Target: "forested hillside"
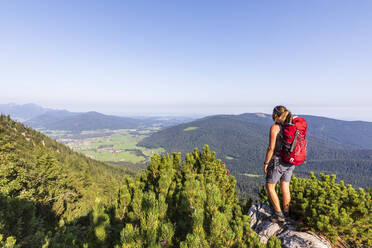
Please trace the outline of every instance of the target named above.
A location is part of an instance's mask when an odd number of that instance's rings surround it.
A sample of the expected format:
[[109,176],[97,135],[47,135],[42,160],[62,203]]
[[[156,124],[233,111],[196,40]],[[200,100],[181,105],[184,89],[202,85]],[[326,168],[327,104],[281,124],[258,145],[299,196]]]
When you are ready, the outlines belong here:
[[55,225],[57,221],[71,221],[88,214],[97,197],[105,203],[111,202],[116,196],[116,192],[119,182],[124,175],[124,171],[116,169],[97,161],[88,158],[75,152],[40,133],[26,127],[22,124],[11,120],[8,116],[0,115],[0,196],[1,200],[0,227],[0,233],[6,236],[14,235],[23,242],[40,243],[43,235]]
[[[241,115],[221,115],[208,117],[191,122],[164,129],[143,140],[138,144],[149,148],[162,147],[171,152],[181,151],[186,152],[196,147],[202,148],[206,143],[217,152],[217,157],[228,163],[228,169],[237,177],[239,189],[243,192],[250,192],[263,182],[262,165],[267,147],[269,128],[272,123],[271,117],[264,114],[245,114]],[[372,123],[349,122],[309,116],[305,116],[309,126],[308,137],[308,158],[307,163],[296,168],[295,174],[301,176],[307,176],[309,172],[313,171],[317,174],[323,172],[337,174],[339,179],[356,186],[371,187],[372,165],[372,149],[368,149],[368,142],[361,138],[360,147],[367,147],[363,149],[358,149],[353,142],[357,137],[362,137],[365,131],[372,133]],[[362,131],[353,125],[364,125]],[[334,136],[337,132],[341,138],[337,140]],[[332,130],[337,128],[337,131],[329,132],[323,130]],[[322,119],[326,121],[322,124],[318,124]]]

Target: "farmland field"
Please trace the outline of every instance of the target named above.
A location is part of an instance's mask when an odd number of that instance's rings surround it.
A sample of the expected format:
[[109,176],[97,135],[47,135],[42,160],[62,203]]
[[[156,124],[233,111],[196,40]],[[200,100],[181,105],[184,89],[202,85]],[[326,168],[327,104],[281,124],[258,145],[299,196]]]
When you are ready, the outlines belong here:
[[150,149],[138,146],[137,145],[142,139],[157,131],[157,128],[150,128],[141,130],[131,129],[109,130],[103,130],[83,131],[79,133],[73,133],[66,131],[40,130],[49,136],[66,145],[72,149],[86,155],[87,156],[94,159],[106,162],[123,162],[135,164],[143,164],[149,161],[149,158],[155,153],[159,154],[166,151],[162,148]]

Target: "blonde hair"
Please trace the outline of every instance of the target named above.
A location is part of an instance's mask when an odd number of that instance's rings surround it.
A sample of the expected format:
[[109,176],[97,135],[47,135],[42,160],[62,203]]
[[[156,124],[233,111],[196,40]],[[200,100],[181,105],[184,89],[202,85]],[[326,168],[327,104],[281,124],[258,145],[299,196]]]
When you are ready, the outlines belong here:
[[273,121],[274,121],[279,124],[281,124],[292,123],[293,119],[292,114],[285,106],[279,105],[273,109],[273,113],[272,115]]

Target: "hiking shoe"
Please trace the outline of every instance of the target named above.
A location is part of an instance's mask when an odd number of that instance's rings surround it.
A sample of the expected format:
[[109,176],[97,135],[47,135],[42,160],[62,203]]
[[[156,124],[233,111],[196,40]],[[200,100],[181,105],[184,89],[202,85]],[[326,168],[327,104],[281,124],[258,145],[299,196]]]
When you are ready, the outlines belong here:
[[275,223],[283,223],[287,220],[286,219],[283,213],[281,212],[276,212],[276,211],[272,214],[271,219],[271,221]]

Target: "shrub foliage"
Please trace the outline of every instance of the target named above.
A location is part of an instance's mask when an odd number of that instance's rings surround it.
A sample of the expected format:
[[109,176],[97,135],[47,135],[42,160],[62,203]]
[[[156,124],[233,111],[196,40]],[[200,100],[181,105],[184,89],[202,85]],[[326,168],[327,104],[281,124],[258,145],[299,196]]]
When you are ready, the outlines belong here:
[[129,178],[124,181],[120,189],[115,211],[116,217],[122,220],[124,226],[120,234],[121,247],[249,247],[260,246],[256,233],[250,228],[248,216],[243,214],[238,199],[235,194],[235,178],[229,175],[224,164],[215,159],[215,154],[210,151],[207,145],[201,153],[197,150],[187,155],[185,159],[181,164],[181,155],[176,153],[171,156],[167,155],[161,157],[157,155],[152,157],[150,166],[145,170],[133,181]]
[[[303,225],[311,228],[315,232],[321,233],[327,237],[333,242],[336,242],[338,237],[340,237],[353,247],[372,247],[372,201],[370,188],[366,191],[363,189],[355,190],[351,185],[345,186],[343,181],[337,184],[335,175],[327,175],[321,174],[319,179],[315,177],[314,173],[310,173],[310,178],[297,178],[293,176],[290,186],[291,196],[291,215]],[[265,190],[262,187],[260,197],[264,202],[268,200]]]

